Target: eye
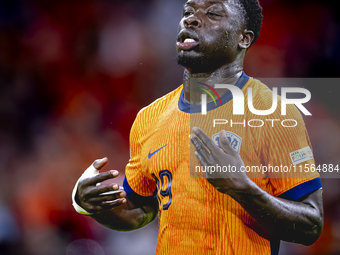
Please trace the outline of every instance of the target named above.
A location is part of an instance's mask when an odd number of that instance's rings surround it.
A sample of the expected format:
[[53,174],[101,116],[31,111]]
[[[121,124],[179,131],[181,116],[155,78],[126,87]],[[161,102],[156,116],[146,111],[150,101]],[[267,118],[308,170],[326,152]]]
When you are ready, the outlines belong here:
[[194,14],[195,10],[195,9],[190,6],[186,6],[183,10],[183,16],[186,17],[187,17]]
[[210,17],[218,17],[222,15],[216,14],[218,13],[208,12],[206,15]]
[[194,13],[191,11],[185,11],[183,15],[185,17],[192,15]]

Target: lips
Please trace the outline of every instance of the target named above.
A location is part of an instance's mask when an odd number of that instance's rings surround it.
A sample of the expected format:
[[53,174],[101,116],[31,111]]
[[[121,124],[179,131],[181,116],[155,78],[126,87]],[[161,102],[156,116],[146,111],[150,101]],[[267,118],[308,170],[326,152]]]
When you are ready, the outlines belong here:
[[191,33],[190,33],[186,31],[181,31],[178,37],[177,44],[176,44],[178,49],[181,50],[190,50],[197,46],[198,44],[198,40],[196,36]]
[[198,41],[197,43],[194,39],[188,39],[190,38],[186,39],[185,38],[184,42],[177,42],[177,48],[181,50],[190,50],[196,46],[198,45]]

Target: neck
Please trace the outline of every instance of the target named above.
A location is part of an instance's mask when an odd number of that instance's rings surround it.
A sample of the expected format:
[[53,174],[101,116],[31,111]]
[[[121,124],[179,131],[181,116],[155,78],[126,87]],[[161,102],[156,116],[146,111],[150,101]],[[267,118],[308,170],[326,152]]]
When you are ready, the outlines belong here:
[[[212,71],[199,73],[192,73],[191,70],[186,68],[184,72],[183,82],[184,96],[185,101],[191,104],[200,104],[201,98],[200,100],[200,95],[191,95],[190,79],[199,78],[212,79],[223,79],[223,84],[230,84],[235,85],[238,80],[242,74],[243,65],[239,63],[234,63],[230,64],[227,64],[218,68],[218,69]],[[216,89],[217,93],[221,96],[229,90],[226,89]],[[212,102],[212,99],[208,100]]]

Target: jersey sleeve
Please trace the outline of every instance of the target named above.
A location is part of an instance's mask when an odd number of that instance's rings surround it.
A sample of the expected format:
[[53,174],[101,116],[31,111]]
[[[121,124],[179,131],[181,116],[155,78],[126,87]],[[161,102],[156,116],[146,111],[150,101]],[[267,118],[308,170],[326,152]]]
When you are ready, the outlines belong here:
[[131,129],[130,136],[130,158],[125,170],[125,178],[123,184],[124,189],[127,194],[128,198],[136,205],[144,205],[149,203],[154,197],[154,193],[156,189],[156,185],[155,181],[152,177],[146,176],[141,161],[142,148],[143,130],[140,128],[143,127],[142,119],[139,112]]
[[322,187],[319,174],[315,169],[315,163],[313,155],[312,148],[303,119],[298,109],[293,105],[287,105],[287,113],[283,117],[281,114],[281,102],[279,99],[278,106],[278,110],[271,115],[267,116],[270,120],[277,120],[265,128],[265,133],[263,141],[262,152],[263,159],[268,171],[267,173],[272,190],[272,195],[283,197],[289,199],[296,200]]

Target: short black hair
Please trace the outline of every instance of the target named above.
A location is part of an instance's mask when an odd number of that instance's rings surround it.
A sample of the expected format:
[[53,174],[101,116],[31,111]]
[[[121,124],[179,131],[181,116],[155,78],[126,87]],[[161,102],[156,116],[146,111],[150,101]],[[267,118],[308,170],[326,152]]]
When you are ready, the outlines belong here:
[[245,24],[247,29],[253,31],[254,33],[254,40],[253,40],[251,45],[252,45],[257,41],[260,34],[260,30],[261,30],[263,16],[262,13],[262,8],[258,0],[238,0],[244,12]]

